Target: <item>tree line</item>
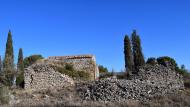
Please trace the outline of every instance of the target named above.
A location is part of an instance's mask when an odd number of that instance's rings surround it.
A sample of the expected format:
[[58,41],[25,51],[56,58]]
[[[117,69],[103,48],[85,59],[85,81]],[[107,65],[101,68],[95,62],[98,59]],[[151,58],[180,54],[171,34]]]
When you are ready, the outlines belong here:
[[124,47],[125,63],[125,67],[126,71],[128,71],[130,76],[131,73],[136,73],[131,71],[136,71],[136,70],[139,66],[143,66],[145,63],[145,62],[142,50],[140,37],[141,36],[137,35],[136,30],[134,30],[131,36],[131,40],[130,37],[127,35],[125,35],[124,40]]
[[30,65],[34,63],[39,59],[40,59],[44,58],[40,55],[32,55],[28,57],[24,58],[23,53],[23,51],[21,47],[19,50],[17,64],[14,63],[14,51],[12,35],[11,31],[9,30],[7,38],[6,46],[5,51],[5,55],[3,60],[2,60],[0,55],[0,82],[4,84],[5,85],[11,86],[15,86],[15,85],[23,87],[24,85],[24,68],[29,66]]
[[128,35],[125,35],[124,40],[124,50],[125,66],[126,73],[127,71],[129,76],[130,75],[138,72],[138,68],[146,64],[154,65],[159,64],[164,66],[169,67],[173,70],[174,70],[181,74],[185,76],[188,74],[188,71],[186,70],[184,65],[183,64],[180,68],[174,59],[168,56],[164,56],[156,58],[152,57],[148,58],[146,62],[145,61],[142,49],[140,36],[136,33],[136,31],[135,29],[131,35],[131,39]]
[[[134,30],[131,35],[131,37],[130,37],[127,35],[125,35],[124,40],[124,46],[125,64],[125,68],[129,75],[133,73],[137,73],[139,67],[144,65],[147,64],[153,65],[158,64],[160,64],[168,67],[168,66],[172,69],[184,75],[185,75],[188,73],[183,64],[180,68],[174,59],[170,57],[166,56],[156,58],[152,57],[145,61],[142,49],[140,36],[137,34],[136,30]],[[19,49],[17,64],[15,66],[14,61],[14,50],[13,45],[12,34],[10,30],[9,30],[7,39],[5,51],[5,55],[2,62],[2,58],[0,56],[0,82],[10,86],[14,85],[18,85],[23,87],[24,83],[24,68],[25,68],[31,65],[40,59],[43,59],[43,56],[39,55],[33,55],[24,58],[22,48]],[[108,72],[107,68],[102,67],[104,66],[99,66],[100,71],[103,72]]]
[[[17,65],[14,64],[14,52],[13,45],[12,34],[10,30],[9,30],[7,39],[5,51],[5,55],[3,60],[4,61],[0,61],[1,62],[0,66],[1,74],[1,82],[5,84],[6,85],[13,86],[11,85],[16,85],[16,77],[18,72],[20,73],[24,72],[23,56],[23,52],[21,47],[19,50]],[[1,60],[1,57],[0,59]]]

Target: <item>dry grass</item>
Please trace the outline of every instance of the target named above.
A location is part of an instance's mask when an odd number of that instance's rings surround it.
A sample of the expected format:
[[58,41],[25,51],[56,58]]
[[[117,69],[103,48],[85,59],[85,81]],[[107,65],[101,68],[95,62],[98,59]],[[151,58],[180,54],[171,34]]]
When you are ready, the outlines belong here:
[[148,102],[142,102],[142,105],[146,107],[190,107],[190,89],[185,89],[187,90],[177,92],[174,94],[170,94],[166,96],[163,96],[152,99],[152,101]]
[[67,88],[60,90],[43,90],[39,91],[29,90],[25,90],[17,89],[12,91],[12,93],[15,97],[17,103],[13,105],[21,107],[20,106],[24,107],[29,106],[35,106],[40,107],[38,106],[47,107],[190,107],[190,89],[185,89],[187,90],[177,92],[176,94],[172,94],[165,96],[153,98],[151,101],[147,102],[142,102],[133,100],[129,100],[124,102],[103,102],[85,101],[81,100],[78,96],[76,92],[75,87],[67,87]]
[[0,104],[8,104],[10,100],[9,88],[5,86],[1,86],[0,89]]

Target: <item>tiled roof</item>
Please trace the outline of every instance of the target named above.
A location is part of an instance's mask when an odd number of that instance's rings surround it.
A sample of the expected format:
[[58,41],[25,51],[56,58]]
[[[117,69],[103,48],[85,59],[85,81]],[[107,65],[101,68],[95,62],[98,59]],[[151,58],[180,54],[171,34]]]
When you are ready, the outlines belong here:
[[86,55],[79,55],[65,56],[51,56],[47,58],[49,59],[80,59],[89,58],[93,58],[95,56],[88,54]]

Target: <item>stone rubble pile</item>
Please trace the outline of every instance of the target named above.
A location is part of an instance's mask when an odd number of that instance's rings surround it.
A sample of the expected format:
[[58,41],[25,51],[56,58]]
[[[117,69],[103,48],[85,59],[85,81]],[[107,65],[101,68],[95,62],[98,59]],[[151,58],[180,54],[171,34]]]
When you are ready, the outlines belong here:
[[48,64],[44,63],[36,63],[38,64],[34,64],[27,68],[24,73],[25,89],[33,89],[37,90],[48,89],[61,89],[61,88],[69,86],[74,84],[74,83],[73,79],[66,75],[60,73],[56,71],[51,67]]
[[145,65],[147,66],[144,66],[140,68],[139,69],[137,74],[131,75],[130,79],[135,80],[137,79],[142,81],[142,80],[147,82],[148,83],[156,84],[160,86],[161,85],[167,86],[169,88],[184,88],[183,77],[183,76],[178,73],[175,72],[177,71],[174,71],[167,67],[165,67],[161,65],[157,65],[153,66],[149,65]]
[[143,101],[148,101],[152,98],[157,96],[161,96],[166,94],[175,92],[176,90],[183,89],[184,87],[183,81],[183,77],[170,69],[160,65],[151,66],[149,65],[145,65],[145,66],[140,68],[137,74],[133,75],[132,75],[130,80],[123,80],[125,79],[120,80],[115,78],[109,78],[88,83],[78,84],[78,86],[77,90],[79,94],[80,97],[85,100],[104,101],[123,101],[129,99],[133,99]]

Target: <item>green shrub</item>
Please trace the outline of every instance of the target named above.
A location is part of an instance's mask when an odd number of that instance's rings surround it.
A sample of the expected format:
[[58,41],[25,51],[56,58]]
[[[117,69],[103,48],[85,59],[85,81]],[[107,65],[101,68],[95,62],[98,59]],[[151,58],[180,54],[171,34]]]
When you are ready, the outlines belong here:
[[20,87],[24,88],[24,72],[21,72],[21,73],[17,75],[16,81],[16,85]]
[[157,64],[156,58],[152,57],[150,59],[149,57],[146,63],[146,64],[155,65]]
[[74,71],[73,65],[66,63],[65,65],[65,69],[70,71]]
[[24,67],[27,68],[29,66],[33,64],[38,60],[43,59],[42,55],[31,55],[31,56],[24,58]]
[[174,70],[180,74],[184,76],[184,77],[189,75],[188,71],[186,70],[184,65],[180,66],[182,67],[180,68],[174,59],[170,57],[166,56],[162,57],[157,58],[158,65],[159,64],[160,64],[164,66],[169,67],[173,70]]
[[100,73],[107,73],[108,71],[108,69],[102,65],[99,65],[98,68]]
[[162,57],[157,58],[158,65],[159,64],[160,64],[164,66],[168,67],[168,63],[171,68],[172,69],[177,71],[178,70],[178,66],[176,62],[173,58],[166,56]]
[[67,70],[66,67],[61,67],[55,66],[55,68],[54,66],[55,70],[63,74],[65,74],[71,77],[76,78],[74,77],[79,77],[76,72],[75,72],[72,70]]
[[77,71],[81,80],[89,80],[90,78],[90,74],[84,71]]
[[6,86],[1,86],[0,89],[0,100],[1,104],[8,104],[10,99],[9,90],[10,89]]
[[80,71],[74,70],[73,66],[71,64],[67,64],[63,67],[52,65],[55,70],[61,73],[69,76],[73,78],[73,79],[80,80],[78,79],[83,80],[89,80],[90,78],[90,74],[84,71]]

